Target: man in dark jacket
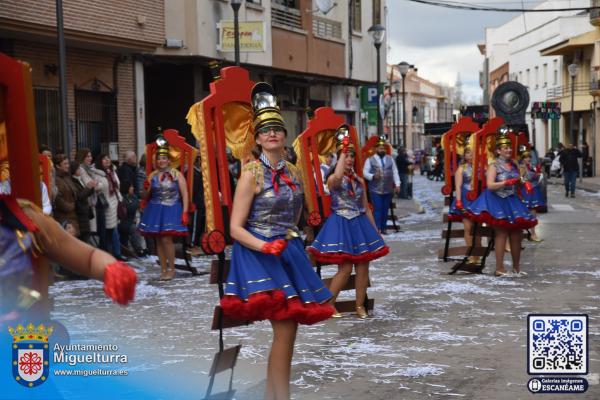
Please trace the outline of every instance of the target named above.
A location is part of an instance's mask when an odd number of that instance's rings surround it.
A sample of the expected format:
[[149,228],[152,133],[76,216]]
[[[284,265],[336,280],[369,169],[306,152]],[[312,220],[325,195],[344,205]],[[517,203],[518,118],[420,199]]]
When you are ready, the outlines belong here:
[[131,151],[127,151],[125,155],[125,159],[117,171],[120,183],[120,190],[122,195],[125,196],[128,194],[130,185],[136,190],[135,195],[139,197],[140,193],[137,192],[136,188],[138,188],[137,179],[137,157],[135,152]]
[[582,153],[578,149],[573,147],[573,144],[568,144],[566,148],[559,152],[559,159],[564,171],[565,197],[568,197],[570,192],[573,199],[575,196],[576,180],[579,170],[578,158],[582,158]]
[[409,166],[413,164],[409,159],[405,148],[401,147],[399,150],[399,154],[396,158],[396,162],[401,184],[399,198],[406,199],[410,198],[410,193],[408,192],[409,170]]

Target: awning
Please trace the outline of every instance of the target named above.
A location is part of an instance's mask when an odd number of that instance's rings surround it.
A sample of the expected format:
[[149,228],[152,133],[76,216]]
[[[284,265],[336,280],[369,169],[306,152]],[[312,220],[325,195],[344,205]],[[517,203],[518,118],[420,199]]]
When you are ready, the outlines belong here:
[[564,55],[568,55],[575,51],[593,45],[598,40],[600,40],[600,31],[597,29],[574,37],[546,48],[540,50],[540,55],[543,56]]
[[443,122],[441,123],[425,123],[424,130],[424,135],[438,136],[442,135],[450,130],[453,124],[453,122]]

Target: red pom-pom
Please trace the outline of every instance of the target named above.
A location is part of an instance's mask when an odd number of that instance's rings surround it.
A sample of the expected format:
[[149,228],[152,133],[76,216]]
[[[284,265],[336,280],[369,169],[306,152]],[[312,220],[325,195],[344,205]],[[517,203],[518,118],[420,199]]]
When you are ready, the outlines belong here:
[[134,299],[135,291],[135,287],[137,280],[137,276],[133,268],[121,261],[117,261],[106,266],[104,274],[104,291],[107,296],[116,302],[122,305],[126,305]]

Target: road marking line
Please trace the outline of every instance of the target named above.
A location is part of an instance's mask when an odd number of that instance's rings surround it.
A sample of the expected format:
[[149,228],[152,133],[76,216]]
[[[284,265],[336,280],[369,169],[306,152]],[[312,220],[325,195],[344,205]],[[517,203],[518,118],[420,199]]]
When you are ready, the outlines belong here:
[[558,211],[575,211],[575,210],[572,205],[566,204],[552,204],[552,208]]

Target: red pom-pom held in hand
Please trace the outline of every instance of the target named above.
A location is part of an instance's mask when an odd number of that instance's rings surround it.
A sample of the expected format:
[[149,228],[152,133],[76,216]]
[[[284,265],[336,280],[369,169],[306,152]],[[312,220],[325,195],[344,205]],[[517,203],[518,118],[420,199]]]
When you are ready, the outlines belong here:
[[524,186],[525,186],[526,193],[531,194],[533,191],[533,186],[531,182],[525,182]]
[[272,254],[276,256],[280,256],[285,249],[287,245],[287,241],[282,239],[277,239],[276,241],[270,242],[265,243],[261,248],[260,252],[267,254]]
[[187,212],[183,212],[181,216],[181,219],[182,225],[187,226],[189,222],[189,217]]
[[521,181],[520,180],[519,178],[513,178],[504,181],[504,186],[516,185],[517,184]]
[[347,153],[349,149],[350,140],[349,137],[344,137],[341,142],[342,144],[342,153]]
[[127,305],[134,297],[135,291],[135,287],[137,280],[137,276],[134,270],[127,264],[121,261],[117,261],[108,265],[107,264],[104,274],[104,291],[107,296],[116,302],[122,305]]
[[456,208],[460,210],[462,210],[464,208],[463,204],[461,200],[457,200],[456,203]]

